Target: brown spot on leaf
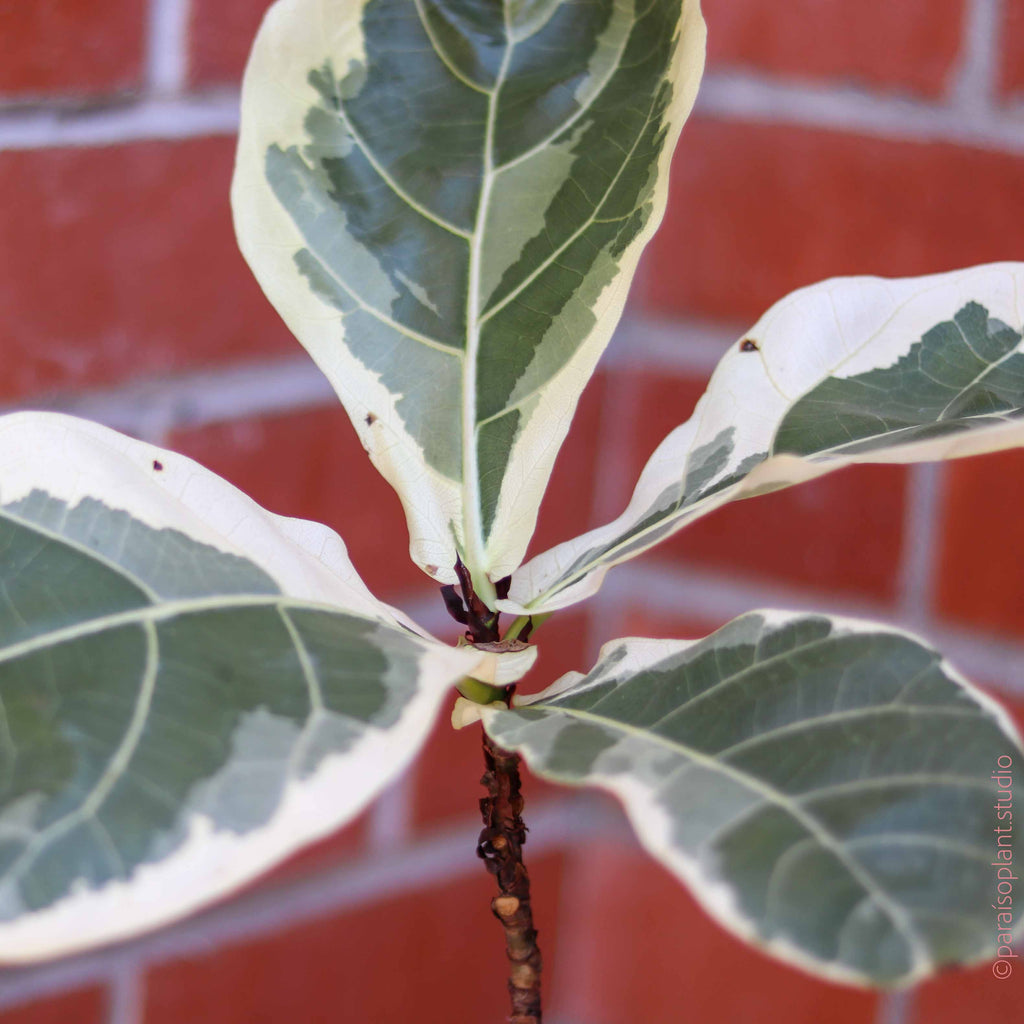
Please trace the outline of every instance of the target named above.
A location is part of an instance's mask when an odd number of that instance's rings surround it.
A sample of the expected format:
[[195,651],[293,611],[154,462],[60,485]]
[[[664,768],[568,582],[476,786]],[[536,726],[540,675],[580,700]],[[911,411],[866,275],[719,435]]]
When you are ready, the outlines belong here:
[[158,472],[163,471],[163,464],[157,460],[153,460],[152,466],[153,470]]
[[747,352],[759,351],[759,346],[757,342],[750,338],[746,338],[740,344],[740,351]]

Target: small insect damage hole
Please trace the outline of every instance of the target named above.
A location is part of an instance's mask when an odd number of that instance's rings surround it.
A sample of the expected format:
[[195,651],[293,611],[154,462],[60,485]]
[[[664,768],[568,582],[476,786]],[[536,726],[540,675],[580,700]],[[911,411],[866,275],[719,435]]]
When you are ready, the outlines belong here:
[[152,465],[153,470],[159,472],[163,471],[164,468],[163,463],[157,460],[153,460]]
[[365,424],[369,427],[373,425],[377,421],[378,417],[371,412],[366,415],[365,420]]
[[757,342],[750,338],[746,338],[740,344],[740,352],[750,352],[759,351],[759,346]]

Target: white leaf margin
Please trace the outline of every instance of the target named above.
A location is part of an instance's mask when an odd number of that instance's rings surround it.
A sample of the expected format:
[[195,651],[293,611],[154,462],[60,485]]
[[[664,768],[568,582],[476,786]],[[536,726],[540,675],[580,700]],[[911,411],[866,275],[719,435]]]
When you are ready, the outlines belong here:
[[269,574],[286,597],[330,606],[332,610],[347,611],[428,636],[403,613],[375,598],[360,578],[339,535],[321,523],[271,514],[234,486],[186,456],[129,437],[102,425],[59,413],[21,412],[0,417],[0,505],[16,502],[38,488],[72,508],[85,498],[95,498],[111,509],[123,511],[154,530],[173,529],[225,553],[247,559]]
[[[266,12],[249,57],[242,85],[242,113],[231,195],[234,226],[241,252],[288,328],[313,358],[339,396],[372,463],[397,492],[410,525],[410,550],[418,564],[435,568],[431,575],[441,583],[456,583],[450,524],[460,519],[460,486],[426,465],[396,410],[398,398],[344,346],[342,314],[314,293],[293,262],[293,255],[308,246],[301,232],[272,191],[265,177],[265,155],[270,144],[306,145],[305,117],[317,98],[304,76],[330,58],[337,68],[366,62],[361,21],[365,3],[358,0],[278,0]],[[372,412],[373,430],[365,423]]]
[[249,58],[243,82],[243,108],[231,198],[235,229],[242,254],[267,292],[280,315],[332,384],[374,466],[397,492],[409,526],[411,559],[438,583],[456,584],[453,525],[465,549],[462,557],[486,599],[486,581],[506,577],[520,565],[536,525],[538,511],[556,457],[568,431],[578,400],[619,320],[642,252],[661,222],[667,202],[669,167],[678,137],[694,103],[704,67],[706,28],[698,0],[682,0],[676,50],[668,77],[676,84],[665,120],[667,131],[656,172],[658,182],[648,222],[619,258],[619,274],[603,289],[593,309],[598,325],[563,368],[538,392],[538,406],[514,443],[503,480],[490,541],[485,552],[478,531],[479,510],[466,510],[464,493],[478,494],[479,486],[452,481],[427,465],[396,409],[398,398],[342,344],[342,315],[313,292],[292,261],[292,254],[306,247],[304,237],[265,182],[264,157],[268,144],[305,144],[305,117],[314,98],[293,91],[299,80],[329,57],[337,68],[365,60],[361,18],[366,3],[359,0],[321,0],[311,12],[309,0],[279,0],[267,11]]
[[[697,860],[682,853],[671,842],[672,822],[647,786],[623,774],[591,773],[584,782],[540,767],[530,757],[540,755],[527,742],[515,742],[494,727],[507,710],[496,703],[479,708],[479,717],[493,741],[521,755],[534,773],[562,785],[580,788],[593,786],[610,793],[620,802],[643,849],[680,880],[714,920],[740,939],[811,975],[855,987],[877,990],[878,984],[856,972],[811,957],[790,941],[760,937],[749,918],[739,909],[729,883],[707,877]],[[611,641],[601,646],[587,690],[609,679],[637,674],[702,642],[702,640],[670,640],[629,637]],[[1018,751],[1024,749],[1024,739],[1004,707],[964,677],[944,656],[937,666],[992,718]],[[934,647],[923,637],[896,627],[848,617],[815,613],[816,617],[827,618],[833,627],[832,636],[885,633],[904,637],[933,651]],[[573,689],[586,677],[581,672],[569,672],[540,693],[514,696],[512,710],[540,705]],[[891,988],[900,989],[913,986],[934,973],[934,965],[916,949],[915,969]],[[755,609],[746,614],[762,617],[768,626],[779,626],[794,619],[806,619],[810,613],[775,609]],[[599,672],[601,664],[624,648],[626,654]],[[1024,934],[1024,920],[1017,925],[1017,934]],[[986,956],[973,962],[982,964],[992,958]]]
[[421,648],[416,691],[395,725],[386,730],[371,729],[345,754],[327,756],[306,780],[289,779],[275,813],[265,825],[241,835],[216,829],[208,816],[197,812],[188,819],[186,839],[168,858],[136,868],[130,878],[93,889],[81,888],[44,909],[0,924],[0,962],[18,964],[73,953],[94,945],[117,941],[174,921],[232,893],[301,848],[327,835],[355,816],[405,769],[422,747],[453,684],[493,660],[469,647],[451,648],[429,637],[403,614],[373,597],[356,573],[338,536],[321,524],[272,515],[227,482],[186,457],[128,437],[97,424],[56,413],[21,412],[0,417],[0,503],[8,504],[38,488],[73,507],[87,497],[129,514],[153,529],[176,529],[223,552],[246,558],[267,572],[281,586],[282,597],[379,622]]
[[664,117],[666,133],[653,175],[657,183],[651,198],[652,208],[645,226],[620,255],[617,276],[601,291],[591,311],[597,323],[571,359],[540,391],[538,406],[515,440],[503,483],[487,553],[489,575],[496,580],[514,573],[520,566],[536,526],[538,513],[556,458],[567,435],[582,394],[619,323],[642,253],[662,222],[668,201],[670,168],[679,137],[695,103],[704,70],[707,31],[698,0],[682,0],[675,52],[666,79],[673,83],[673,97]]
[[[669,433],[647,461],[625,511],[610,523],[539,554],[514,574],[508,598],[497,607],[519,615],[548,612],[567,607],[597,593],[609,568],[641,553],[657,541],[617,559],[613,552],[580,574],[576,582],[551,587],[582,555],[619,537],[647,516],[664,490],[684,477],[691,453],[729,427],[736,429],[734,454],[718,476],[727,477],[747,455],[768,450],[784,415],[797,400],[829,376],[846,377],[894,365],[932,326],[951,318],[970,301],[981,302],[991,316],[1020,331],[1024,322],[1024,262],[1002,262],[916,278],[888,279],[870,276],[834,278],[797,290],[777,303],[723,355],[690,419]],[[775,453],[733,485],[689,507],[675,519],[674,531],[731,501],[808,481],[848,465],[871,463],[900,464],[967,457],[1024,445],[1024,419],[942,437],[852,454],[801,456]],[[755,338],[760,349],[757,355],[740,350],[738,341]]]

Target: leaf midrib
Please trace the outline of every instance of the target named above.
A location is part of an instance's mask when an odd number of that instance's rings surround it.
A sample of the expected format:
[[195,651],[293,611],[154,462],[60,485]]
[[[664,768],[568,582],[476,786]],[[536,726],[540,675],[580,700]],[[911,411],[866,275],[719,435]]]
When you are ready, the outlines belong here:
[[[699,511],[704,514],[706,504],[715,494],[688,506],[678,506],[670,510],[659,520],[627,540],[613,541],[610,550],[576,568],[570,576],[557,579],[523,606],[528,608],[538,605],[581,581],[598,567],[614,567],[614,553],[625,544],[640,540],[649,533],[669,523],[697,517],[690,514]],[[778,427],[790,409],[825,380],[836,376],[841,367],[857,356],[881,334],[918,295],[896,304],[884,322],[859,344],[849,351],[816,382],[795,398],[785,395],[776,385],[776,389],[786,402],[786,407],[775,426],[768,452],[768,459],[780,454],[792,454],[776,450]],[[850,445],[877,438],[894,437],[893,444],[885,449],[928,442],[900,441],[895,436],[930,425],[951,422],[940,415],[936,420],[878,432],[796,457],[808,461],[825,461],[831,456],[845,459],[844,450]],[[987,365],[967,387],[960,389],[946,408],[969,388],[975,385],[994,369],[1022,350],[1019,343],[997,360]],[[732,486],[719,494],[731,494],[742,485],[742,478]],[[771,376],[763,350],[760,355],[770,380]],[[981,415],[962,418],[969,425],[973,420],[985,418]],[[976,358],[980,358],[964,336],[965,344]],[[985,413],[987,417],[995,416],[1005,420],[1005,414]]]
[[828,850],[888,917],[895,928],[903,936],[916,968],[923,962],[931,963],[931,958],[920,942],[906,913],[845,849],[841,841],[830,833],[816,818],[790,799],[788,795],[737,767],[705,754],[679,741],[653,733],[617,720],[556,704],[547,705],[539,703],[530,706],[530,710],[546,710],[619,731],[625,736],[662,746],[681,757],[715,772],[725,775],[787,813]]
[[[162,622],[181,616],[206,612],[226,612],[251,608],[269,608],[290,610],[323,612],[342,617],[350,617],[373,623],[380,621],[358,611],[276,595],[220,595],[204,598],[179,599],[103,615],[67,626],[52,629],[25,640],[0,647],[0,665],[51,647],[128,626]],[[413,634],[408,635],[413,639],[419,639]]]
[[462,396],[462,501],[465,524],[464,539],[470,572],[479,595],[489,606],[493,606],[497,596],[487,573],[486,544],[484,539],[477,444],[477,408],[478,360],[481,326],[481,281],[484,235],[495,174],[494,163],[494,137],[499,96],[506,78],[515,44],[510,23],[507,0],[501,0],[506,39],[506,45],[493,90],[489,92],[484,142],[484,165],[473,232],[469,240],[466,317],[467,341],[463,363]]

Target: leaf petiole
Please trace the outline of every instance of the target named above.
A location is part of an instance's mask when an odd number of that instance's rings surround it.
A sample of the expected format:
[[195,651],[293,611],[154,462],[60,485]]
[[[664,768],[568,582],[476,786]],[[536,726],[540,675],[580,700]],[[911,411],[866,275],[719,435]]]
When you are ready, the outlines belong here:
[[497,701],[506,702],[508,695],[507,688],[492,686],[479,680],[466,676],[455,687],[461,695],[472,702],[483,705],[487,705]]

